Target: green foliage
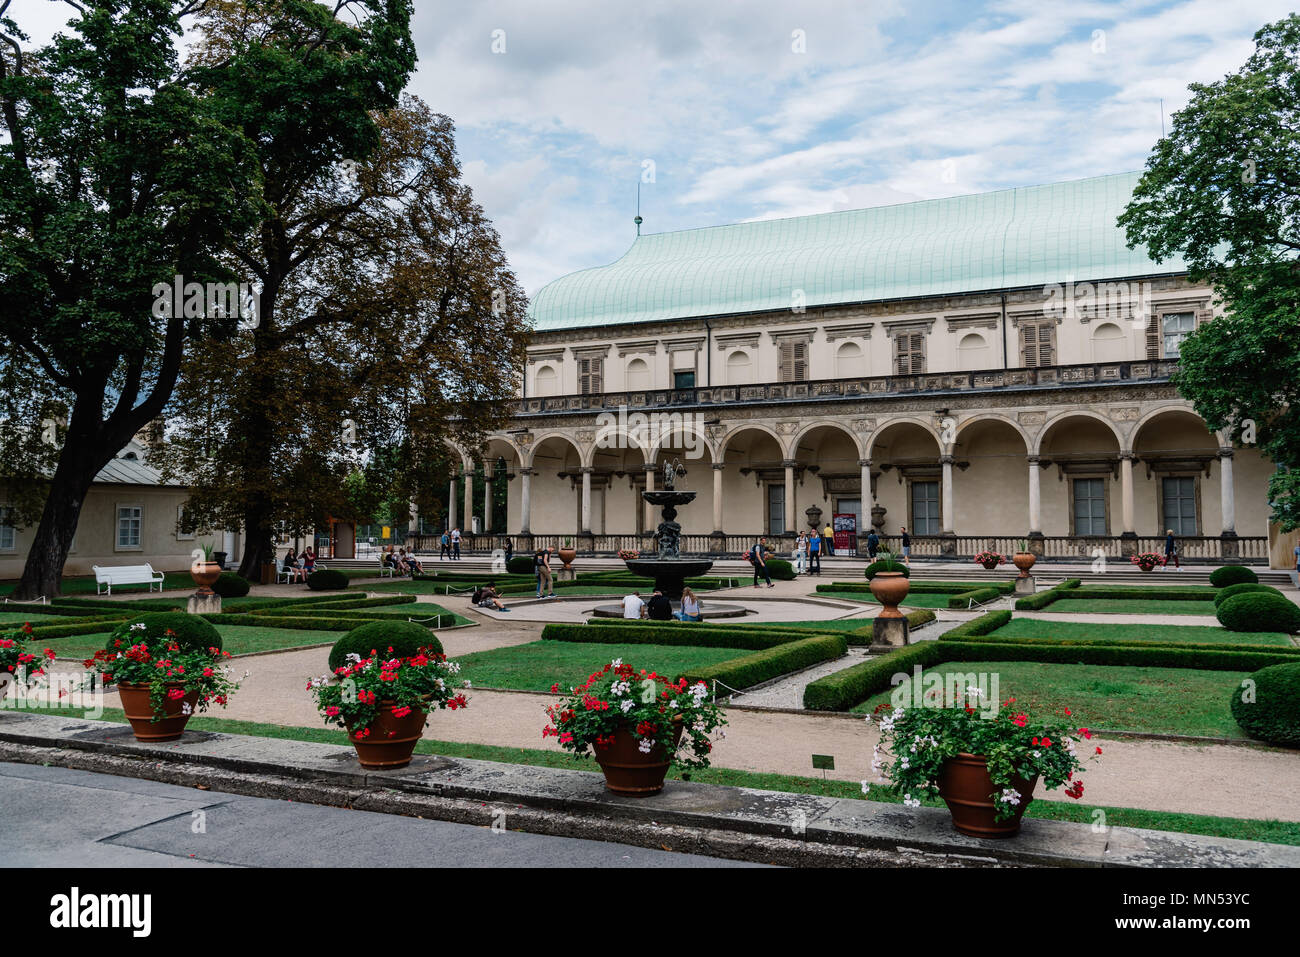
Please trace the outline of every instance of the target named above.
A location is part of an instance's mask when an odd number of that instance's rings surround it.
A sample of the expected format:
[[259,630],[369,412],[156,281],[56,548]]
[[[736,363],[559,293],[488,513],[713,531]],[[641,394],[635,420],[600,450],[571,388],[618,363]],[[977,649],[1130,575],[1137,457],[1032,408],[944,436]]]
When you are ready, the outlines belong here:
[[1236,584],[1248,583],[1253,584],[1258,584],[1258,576],[1253,570],[1245,566],[1229,564],[1221,566],[1213,570],[1209,576],[1211,584],[1216,587],[1222,588]]
[[[865,626],[848,631],[846,635],[849,645],[859,646],[872,644],[874,640],[874,625],[869,621]],[[904,616],[908,623],[909,631],[914,630],[936,619],[936,613],[933,609],[924,608],[913,610]],[[894,653],[889,655],[892,659]]]
[[347,588],[350,580],[343,571],[335,569],[321,569],[310,574],[307,579],[307,587],[314,591],[340,590]]
[[742,690],[822,662],[842,657],[847,651],[847,643],[843,634],[829,634],[783,644],[742,657],[692,671],[684,676],[690,683],[702,680],[711,686],[714,681],[719,681],[718,696],[727,694],[727,688]]
[[507,564],[507,572],[512,575],[521,575],[534,576],[533,556],[531,555],[513,555]]
[[1246,632],[1281,632],[1292,634],[1300,633],[1300,608],[1281,594],[1269,592],[1246,592],[1227,599],[1218,608],[1216,617],[1228,630]]
[[1069,590],[1079,588],[1081,579],[1068,579],[1048,590],[1018,599],[1015,605],[1016,610],[1040,610],[1060,598],[1075,596],[1066,594]]
[[782,581],[790,581],[795,579],[795,573],[793,567],[790,561],[782,559],[772,558],[767,560],[766,564],[770,577],[775,580]]
[[425,649],[437,654],[443,654],[442,645],[435,635],[421,626],[410,622],[391,622],[383,621],[364,624],[351,630],[336,642],[329,655],[329,667],[332,672],[345,665],[348,654],[355,653],[364,659],[369,657],[372,650],[378,651],[382,657],[391,648],[394,657],[410,657]]
[[1178,255],[1187,261],[1193,280],[1214,282],[1226,313],[1182,342],[1175,384],[1212,431],[1223,430],[1238,444],[1254,445],[1278,467],[1269,480],[1268,500],[1284,532],[1300,526],[1300,351],[1295,304],[1300,298],[1300,273],[1294,264],[1300,246],[1300,181],[1293,173],[1300,165],[1300,17],[1294,13],[1256,32],[1255,51],[1240,70],[1212,84],[1192,84],[1190,102],[1174,116],[1169,134],[1157,143],[1128,208],[1119,219],[1131,244],[1145,243],[1157,262]]
[[881,572],[900,572],[910,579],[910,568],[903,563],[889,558],[880,558],[866,566],[864,571],[865,577],[869,580]]
[[709,626],[699,623],[626,621],[626,625],[613,623],[625,621],[621,619],[607,619],[609,624],[582,625],[562,623],[552,623],[545,626],[541,634],[542,640],[570,642],[611,644],[645,644],[711,647],[727,647],[760,650],[808,638],[808,632],[729,628],[722,626]]
[[999,589],[992,587],[982,587],[954,595],[947,601],[947,607],[954,609],[967,609],[972,601],[981,604],[998,598],[1002,593]]
[[1004,626],[1013,619],[1012,611],[1006,610],[999,610],[985,613],[950,630],[943,635],[945,639],[951,636],[977,636],[989,634]]
[[1269,592],[1279,595],[1284,594],[1279,590],[1273,587],[1256,582],[1240,582],[1223,588],[1216,594],[1213,600],[1216,608],[1229,598],[1247,592]]
[[223,598],[233,598],[246,596],[250,590],[250,584],[247,580],[232,572],[223,572],[212,586],[214,592]]
[[1234,719],[1250,737],[1285,747],[1300,747],[1300,662],[1264,667],[1250,676],[1252,686],[1244,682],[1234,691],[1231,701],[1231,708]]
[[217,629],[203,617],[182,612],[159,612],[126,617],[121,624],[129,631],[131,625],[144,623],[145,629],[131,634],[144,634],[152,648],[158,647],[165,638],[168,630],[174,633],[175,641],[183,648],[193,650],[205,650],[212,647],[221,649],[223,640]]
[[805,709],[816,711],[845,711],[879,691],[890,687],[892,676],[898,673],[911,673],[914,666],[927,667],[945,659],[939,642],[926,642],[915,644],[820,678],[805,687],[803,702]]

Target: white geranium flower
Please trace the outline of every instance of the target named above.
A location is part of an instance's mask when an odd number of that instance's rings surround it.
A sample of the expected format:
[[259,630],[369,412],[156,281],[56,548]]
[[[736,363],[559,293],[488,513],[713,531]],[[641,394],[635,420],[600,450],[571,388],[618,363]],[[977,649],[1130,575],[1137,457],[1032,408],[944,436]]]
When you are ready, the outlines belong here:
[[653,744],[652,740],[647,738],[643,738],[639,740],[638,749],[641,753],[648,753],[651,751]]
[[1003,802],[1014,806],[1020,804],[1021,794],[1013,788],[1007,788],[1002,791],[998,799]]
[[859,783],[861,783],[861,791],[864,795],[869,794],[870,790],[870,781],[864,780]]
[[625,714],[631,710],[634,707],[635,703],[632,699],[624,699],[620,704],[621,709]]

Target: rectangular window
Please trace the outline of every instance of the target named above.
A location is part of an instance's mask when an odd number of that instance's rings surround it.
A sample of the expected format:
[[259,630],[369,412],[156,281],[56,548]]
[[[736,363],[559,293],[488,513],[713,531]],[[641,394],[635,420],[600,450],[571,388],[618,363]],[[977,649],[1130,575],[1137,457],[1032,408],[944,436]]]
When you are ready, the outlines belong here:
[[0,507],[0,551],[16,551],[16,534],[15,519],[12,508],[8,507]]
[[182,524],[184,517],[185,505],[177,505],[177,520],[176,537],[178,541],[191,541],[195,539],[195,532],[186,532],[182,530]]
[[603,358],[596,357],[578,359],[579,381],[580,394],[595,394],[603,392]]
[[1166,477],[1162,479],[1163,525],[1161,532],[1167,529],[1172,529],[1176,536],[1195,536],[1199,534],[1196,517],[1195,486],[1195,477]]
[[937,534],[941,531],[939,485],[938,481],[913,481],[911,485],[911,532],[917,535],[928,535]]
[[690,389],[695,387],[695,370],[674,371],[674,389]]
[[1074,535],[1079,536],[1099,536],[1107,534],[1105,499],[1106,480],[1101,478],[1073,479],[1074,505]]
[[768,510],[768,517],[767,530],[769,535],[783,535],[785,530],[785,490],[784,485],[774,483],[767,486]]
[[117,549],[135,549],[141,547],[142,513],[142,506],[119,506],[117,510]]
[[808,378],[807,374],[808,360],[808,343],[804,341],[783,341],[779,343],[780,367],[780,382],[804,381]]
[[1020,344],[1023,364],[1027,369],[1055,365],[1055,347],[1056,325],[1055,320],[1050,319],[1045,321],[1021,323],[1020,328]]
[[913,375],[925,372],[925,362],[924,347],[925,333],[919,332],[899,332],[894,337],[894,369],[896,375]]
[[1191,312],[1164,314],[1161,319],[1161,331],[1163,338],[1163,357],[1168,358],[1178,358],[1182,341],[1195,329],[1195,313]]

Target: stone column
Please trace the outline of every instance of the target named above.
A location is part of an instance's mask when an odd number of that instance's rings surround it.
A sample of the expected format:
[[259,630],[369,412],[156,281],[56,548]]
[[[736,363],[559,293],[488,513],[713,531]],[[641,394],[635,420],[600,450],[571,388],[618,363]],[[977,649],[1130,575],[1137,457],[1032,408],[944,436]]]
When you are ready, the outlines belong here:
[[449,484],[448,513],[448,531],[458,526],[457,505],[457,481],[454,473]]
[[723,508],[723,472],[725,467],[724,463],[712,463],[713,475],[713,536],[721,536],[725,535]]
[[784,522],[786,535],[797,535],[796,527],[797,523],[794,518],[796,511],[794,495],[794,470],[797,462],[793,460],[784,460],[783,464],[785,472],[784,481],[785,495]]
[[871,508],[876,503],[871,488],[871,459],[859,459],[861,489],[860,494],[860,523],[857,533],[857,553],[861,556],[868,555],[867,538],[871,529]]
[[408,532],[411,534],[417,534],[419,527],[419,509],[417,504],[412,501],[409,506]]
[[1222,523],[1221,542],[1221,557],[1227,559],[1239,558],[1240,553],[1238,536],[1235,530],[1235,499],[1233,461],[1234,450],[1230,448],[1219,448]]
[[1134,454],[1127,451],[1120,454],[1122,517],[1122,534],[1135,536],[1133,466]]
[[580,535],[591,536],[591,476],[594,469],[590,466],[584,466],[580,468],[581,478],[581,522]]
[[941,494],[941,555],[955,558],[957,550],[955,527],[953,483],[953,468],[954,460],[951,454],[940,455],[940,462],[942,469]]
[[463,518],[465,525],[463,532],[467,534],[472,534],[473,500],[473,472],[467,467],[463,472],[464,480],[464,488],[463,492],[464,504],[464,514]]
[[530,524],[531,510],[530,482],[532,469],[528,467],[521,467],[518,471],[521,481],[520,530],[520,534],[526,536],[531,534]]
[[[657,526],[654,507],[649,502],[644,503],[645,526],[647,533],[653,533]],[[654,491],[655,487],[656,468],[655,464],[646,464],[644,468],[646,480],[645,485],[645,492]]]
[[1028,518],[1030,535],[1041,535],[1041,512],[1039,455],[1028,455],[1028,476],[1029,480],[1028,491],[1029,514]]
[[485,460],[483,466],[485,482],[484,487],[484,515],[483,532],[492,533],[493,491],[494,470],[489,462]]

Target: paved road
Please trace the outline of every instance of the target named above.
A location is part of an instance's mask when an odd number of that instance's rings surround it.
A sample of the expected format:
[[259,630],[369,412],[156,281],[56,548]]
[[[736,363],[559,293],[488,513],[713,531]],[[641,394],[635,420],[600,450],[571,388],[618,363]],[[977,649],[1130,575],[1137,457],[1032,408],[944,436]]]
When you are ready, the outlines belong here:
[[62,768],[0,763],[0,833],[11,837],[0,843],[0,866],[126,867],[219,866],[260,867],[567,867],[750,867],[740,862],[577,839],[492,830],[474,826],[203,791],[179,786]]

